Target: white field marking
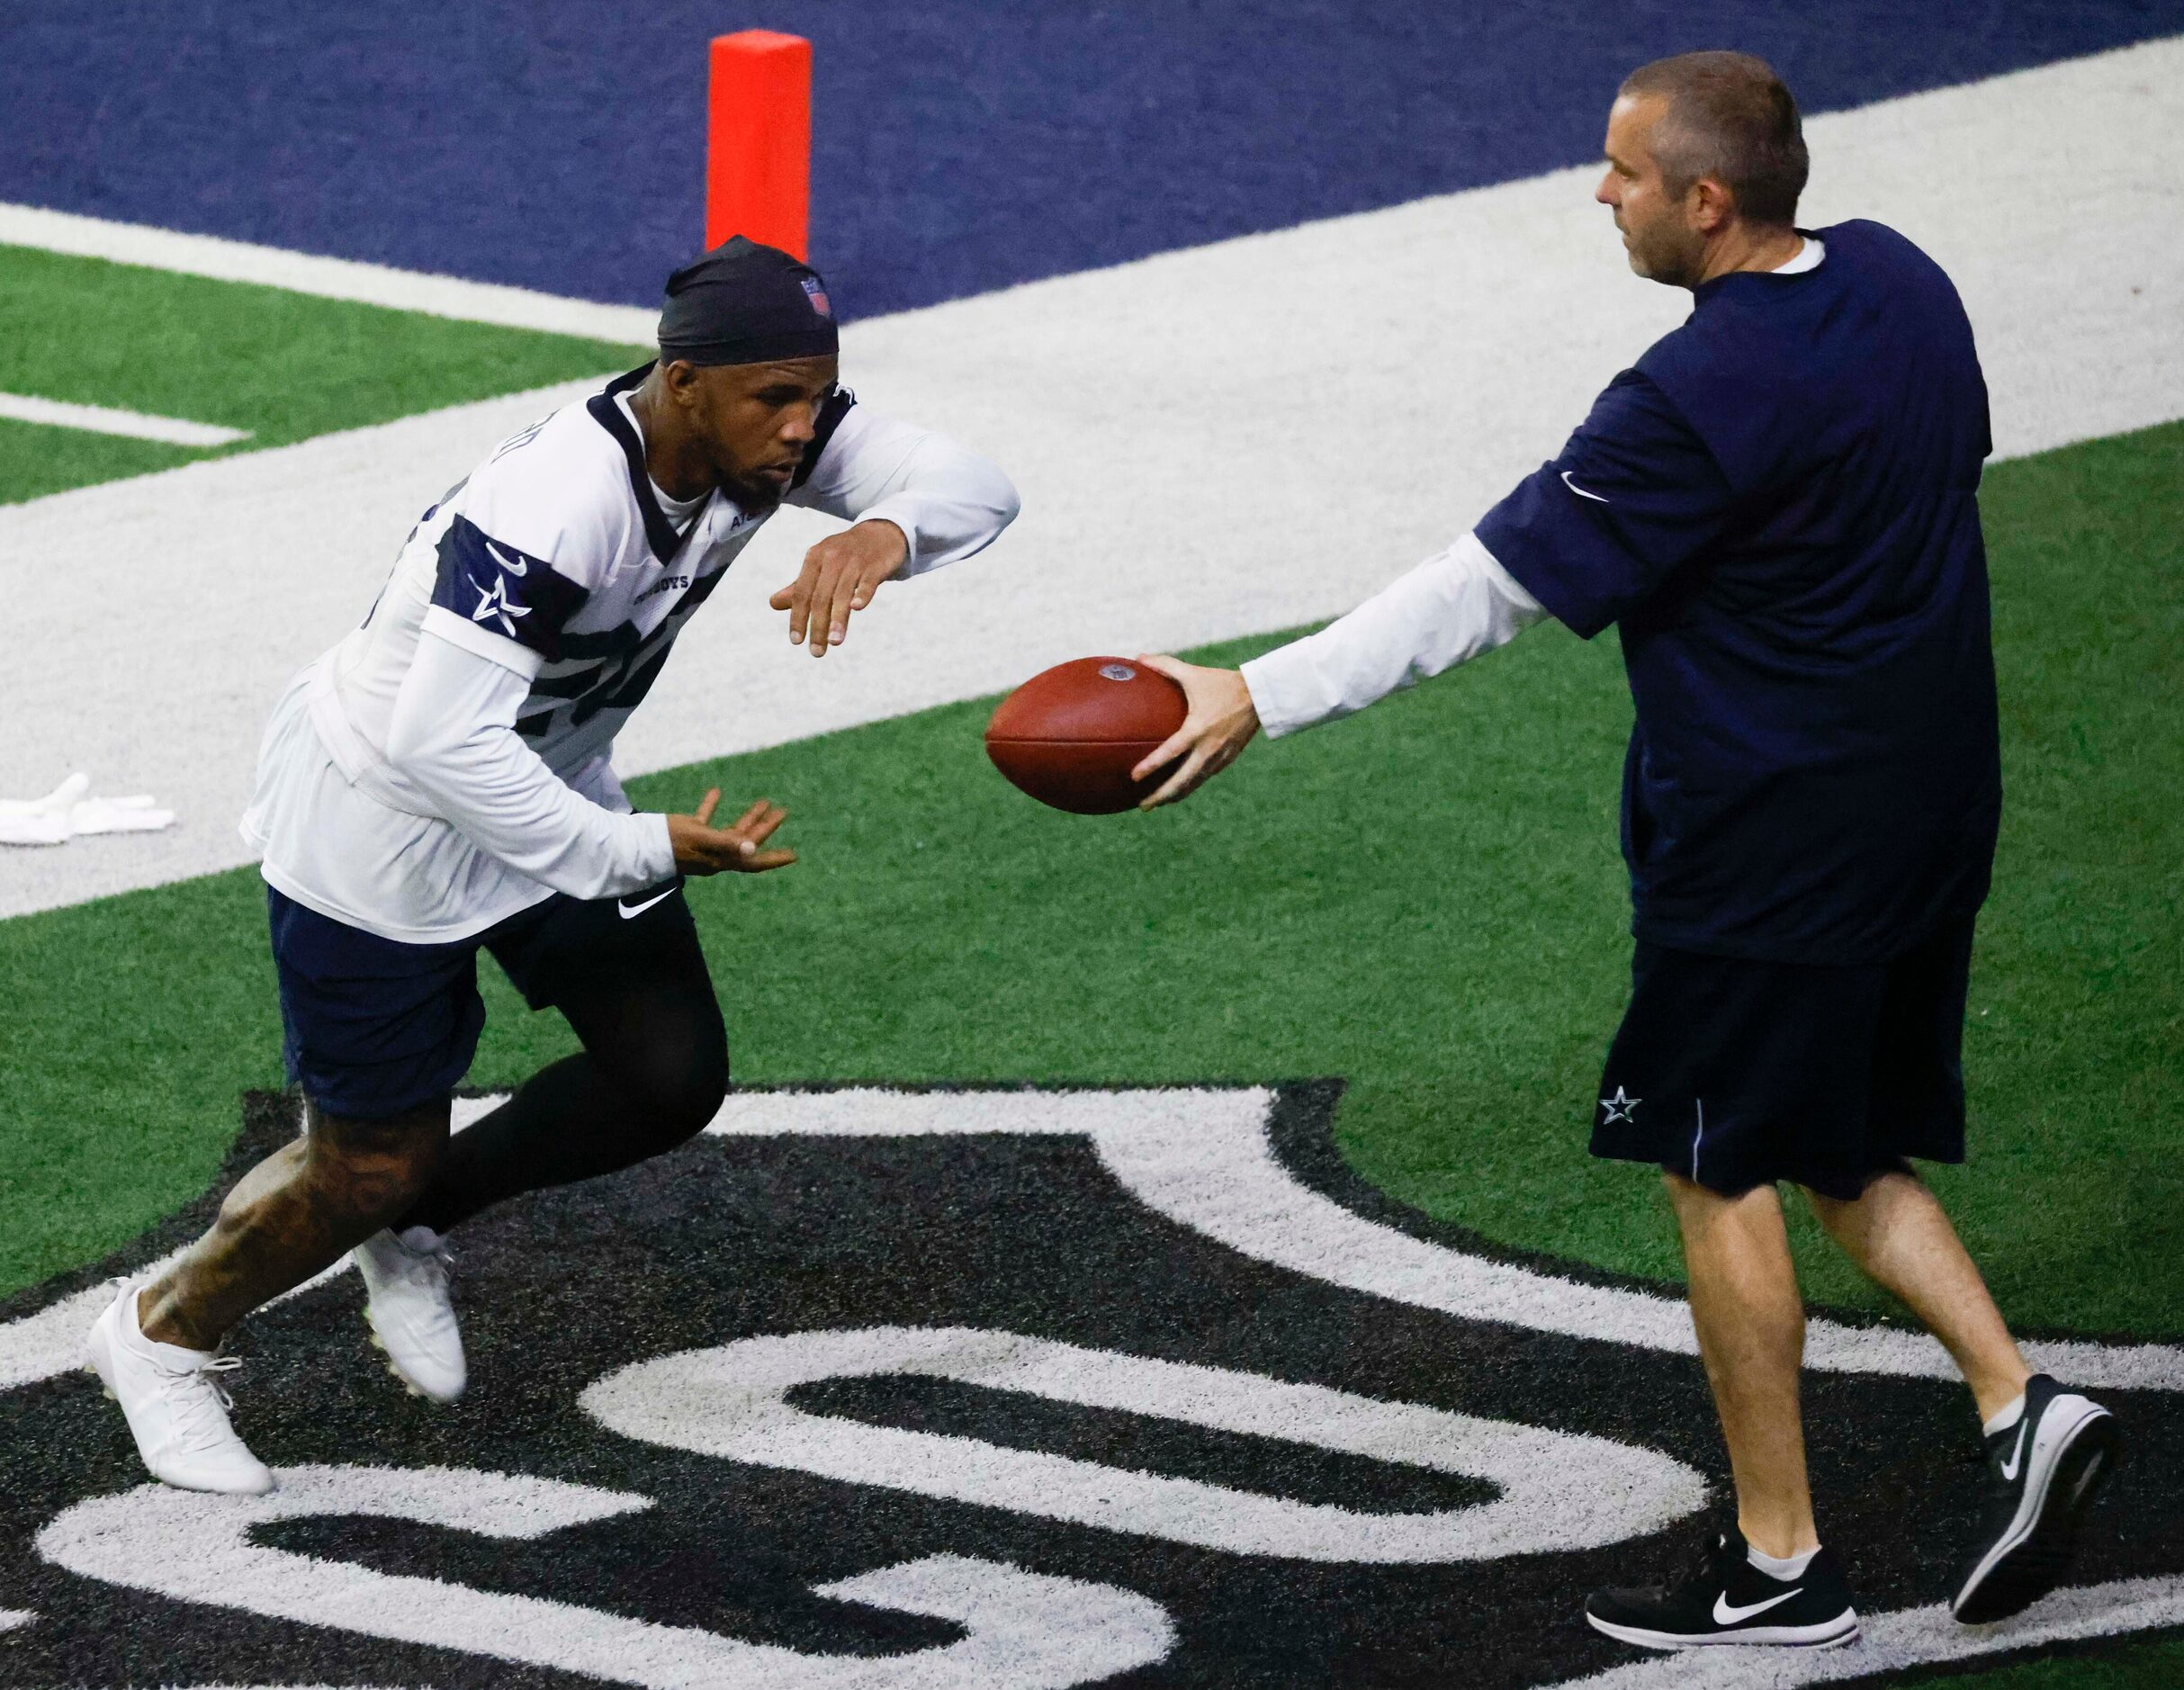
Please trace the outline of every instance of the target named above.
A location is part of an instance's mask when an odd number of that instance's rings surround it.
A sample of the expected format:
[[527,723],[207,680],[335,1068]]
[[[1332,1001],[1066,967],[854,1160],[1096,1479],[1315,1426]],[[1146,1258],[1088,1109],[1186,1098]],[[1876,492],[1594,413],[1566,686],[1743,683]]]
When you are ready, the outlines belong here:
[[252,1529],[273,1521],[324,1515],[392,1517],[519,1542],[652,1506],[650,1498],[540,1478],[442,1468],[302,1467],[279,1470],[280,1488],[259,1499],[214,1497],[154,1485],[74,1505],[38,1534],[43,1558],[81,1576],[172,1598],[666,1690],[1059,1690],[1145,1666],[1167,1655],[1175,1637],[1165,1610],[1146,1597],[1108,1585],[1034,1574],[994,1562],[943,1555],[897,1564],[815,1588],[822,1597],[954,1622],[966,1634],[948,1644],[893,1656],[820,1656],[526,1596],[483,1591],[428,1578],[391,1575],[252,1543]]
[[[1002,1330],[885,1326],[761,1336],[631,1364],[587,1388],[580,1406],[612,1432],[668,1448],[1246,1555],[1343,1563],[1444,1563],[1596,1547],[1650,1534],[1704,1506],[1708,1488],[1698,1473],[1670,1457],[1622,1443],[1225,1369],[1098,1350]],[[1492,1483],[1500,1494],[1486,1504],[1409,1513],[1363,1512],[1028,1450],[809,1413],[786,1400],[790,1389],[823,1380],[906,1375],[934,1378],[1313,1447]]]
[[[0,1392],[88,1365],[84,1344],[89,1327],[116,1294],[114,1281],[97,1283],[0,1327]],[[450,1124],[453,1131],[463,1131],[507,1098],[455,1098]],[[264,1306],[272,1307],[302,1295],[353,1269],[354,1257],[346,1256]],[[190,1246],[185,1244],[134,1271],[129,1277],[139,1283],[158,1277],[174,1265]]]
[[0,418],[32,424],[80,430],[190,447],[211,448],[250,438],[250,431],[122,409],[0,392]]
[[[94,768],[117,790],[157,789],[178,820],[160,834],[103,837],[76,850],[44,853],[80,859],[76,871],[58,873],[11,854],[0,876],[0,917],[232,866],[248,855],[235,829],[249,788],[257,735],[288,675],[367,613],[410,526],[498,440],[600,385],[587,379],[66,493],[0,509],[0,588],[41,635],[25,645],[4,688],[8,733],[0,738],[0,792],[49,790],[58,779],[31,779],[32,769]],[[89,546],[103,558],[100,590],[85,591],[80,571],[62,565]],[[23,743],[38,733],[59,733],[48,751]],[[166,841],[148,856],[129,841]]]
[[[867,401],[993,451],[1020,485],[1026,514],[985,558],[885,591],[846,647],[814,664],[763,603],[827,523],[791,511],[746,554],[624,735],[619,761],[632,774],[765,746],[1005,688],[1066,657],[1170,648],[1303,623],[1342,611],[1461,531],[1559,444],[1613,373],[1684,314],[1688,296],[1631,277],[1586,167],[1224,243],[849,326],[843,372]],[[18,623],[41,634],[11,656],[0,790],[44,790],[72,767],[175,795],[176,828],[8,864],[0,916],[234,866],[259,730],[287,678],[364,616],[418,513],[506,435],[547,408],[543,394],[515,397],[0,509],[0,586]],[[2184,220],[2172,215],[2173,137],[2184,128],[2184,40],[2171,40],[1812,120],[1809,220],[1877,216],[1925,245],[1956,277],[1980,335],[2004,456],[2162,421],[2184,412]],[[85,554],[102,558],[101,592],[46,561]],[[2009,193],[1968,192],[2009,159]]]
[[38,1617],[36,1612],[7,1609],[0,1609],[0,1633],[22,1628],[35,1622]]
[[[0,1327],[0,1392],[87,1366],[85,1341],[91,1325],[116,1296],[114,1281],[102,1281]],[[352,1257],[347,1256],[265,1305],[270,1307],[296,1298],[352,1268]],[[162,1256],[129,1276],[138,1283],[159,1276],[178,1261],[188,1246],[182,1246]]]
[[[1366,1218],[1301,1183],[1276,1157],[1267,1134],[1272,1092],[1249,1088],[1058,1092],[895,1092],[874,1087],[821,1092],[732,1092],[707,1131],[715,1136],[911,1137],[953,1134],[1083,1136],[1119,1184],[1152,1209],[1248,1257],[1352,1290],[1466,1318],[1688,1355],[1697,1352],[1685,1302],[1629,1289],[1589,1285],[1452,1249]],[[112,1291],[97,1285],[0,1327],[0,1390],[82,1367],[84,1335]],[[2086,1388],[2184,1390],[2184,1347],[2071,1340],[2027,1344],[2027,1359],[2055,1378]],[[1819,1317],[1808,1321],[1806,1365],[1822,1371],[1954,1380],[1957,1372],[1938,1344],[1922,1332],[1846,1326]],[[453,1124],[463,1130],[505,1099],[456,1099]],[[346,1270],[346,1260],[286,1295],[294,1296]],[[174,1260],[172,1254],[140,1272],[155,1274]]]
[[[9,1324],[0,1325],[0,1392],[85,1366],[85,1341],[89,1326],[116,1294],[113,1281],[93,1285]],[[463,1131],[505,1100],[505,1096],[454,1099],[451,1125],[454,1131]],[[353,1269],[353,1257],[345,1255],[341,1260],[269,1302],[268,1308],[297,1297]],[[139,1282],[157,1277],[172,1266],[189,1246],[185,1244],[135,1271],[130,1277]]]
[[1813,1650],[1721,1647],[1666,1653],[1554,1686],[1551,1690],[1785,1690],[2072,1641],[2111,1637],[2184,1624],[2184,1579],[2155,1578],[2060,1589],[2010,1621],[1979,1627],[1959,1624],[1942,1604],[1861,1617],[1862,1641],[1844,1648]]
[[33,206],[0,203],[0,243],[452,319],[619,343],[651,344],[657,331],[657,310],[558,297],[539,292],[78,215]]
[[[946,1134],[1076,1135],[1088,1137],[1109,1173],[1146,1206],[1249,1257],[1356,1291],[1467,1318],[1684,1354],[1697,1353],[1686,1302],[1626,1289],[1589,1285],[1466,1254],[1366,1218],[1303,1184],[1276,1157],[1267,1132],[1273,1092],[1262,1088],[1058,1092],[903,1092],[861,1088],[831,1092],[732,1092],[706,1131],[724,1136],[907,1137]],[[1814,1370],[1955,1380],[1959,1375],[1938,1344],[1922,1332],[1847,1326],[1816,1317],[1808,1323],[1806,1364]],[[2122,1345],[2072,1341],[2027,1344],[2028,1360],[2056,1377],[2084,1387],[2184,1390],[2184,1349],[2166,1344]]]

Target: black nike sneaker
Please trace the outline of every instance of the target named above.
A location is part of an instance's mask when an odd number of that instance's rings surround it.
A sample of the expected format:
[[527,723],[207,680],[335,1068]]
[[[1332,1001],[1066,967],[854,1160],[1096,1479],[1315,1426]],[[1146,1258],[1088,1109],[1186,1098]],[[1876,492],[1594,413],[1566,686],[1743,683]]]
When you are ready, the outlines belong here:
[[1671,1585],[1597,1591],[1586,1601],[1585,1617],[1596,1630],[1628,1643],[1660,1650],[1724,1645],[1827,1648],[1852,1642],[1859,1636],[1859,1623],[1847,1583],[1832,1551],[1822,1547],[1799,1578],[1782,1581],[1749,1564],[1746,1542],[1732,1524]]
[[1965,1559],[1958,1590],[1951,1604],[1954,1617],[1967,1624],[1991,1623],[2016,1614],[2066,1580],[2074,1561],[2081,1521],[2101,1486],[2120,1462],[2123,1447],[2122,1433],[2111,1413],[2084,1397],[2066,1392],[2051,1377],[2036,1374],[2027,1383],[2024,1410],[2018,1423],[1986,1439],[1990,1479],[1987,1508],[1978,1537]]

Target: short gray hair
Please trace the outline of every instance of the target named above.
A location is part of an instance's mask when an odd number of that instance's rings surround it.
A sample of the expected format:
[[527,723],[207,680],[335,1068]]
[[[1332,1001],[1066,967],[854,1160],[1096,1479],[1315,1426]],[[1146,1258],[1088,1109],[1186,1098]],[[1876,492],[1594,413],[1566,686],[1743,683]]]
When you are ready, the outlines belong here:
[[1667,99],[1667,110],[1655,134],[1653,148],[1670,192],[1679,196],[1702,177],[1714,178],[1730,190],[1740,216],[1756,224],[1790,225],[1810,170],[1796,101],[1768,63],[1752,55],[1720,49],[1686,53],[1653,61],[1631,73],[1618,91],[1622,95],[1657,95]]

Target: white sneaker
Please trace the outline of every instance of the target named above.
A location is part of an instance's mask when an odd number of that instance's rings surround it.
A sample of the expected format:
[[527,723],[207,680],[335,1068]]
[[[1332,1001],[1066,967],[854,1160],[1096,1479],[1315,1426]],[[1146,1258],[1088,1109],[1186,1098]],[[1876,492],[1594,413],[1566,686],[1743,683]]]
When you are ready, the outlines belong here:
[[261,1495],[274,1489],[274,1477],[234,1433],[227,1414],[232,1400],[210,1375],[238,1368],[240,1360],[149,1340],[140,1331],[136,1309],[140,1284],[124,1281],[114,1300],[93,1325],[87,1341],[90,1366],[121,1407],[144,1463],[156,1479],[180,1488],[234,1495]]
[[369,1292],[365,1316],[375,1345],[386,1353],[391,1371],[412,1392],[443,1403],[455,1400],[466,1387],[466,1363],[450,1294],[451,1259],[438,1235],[420,1225],[396,1235],[383,1228],[352,1252]]

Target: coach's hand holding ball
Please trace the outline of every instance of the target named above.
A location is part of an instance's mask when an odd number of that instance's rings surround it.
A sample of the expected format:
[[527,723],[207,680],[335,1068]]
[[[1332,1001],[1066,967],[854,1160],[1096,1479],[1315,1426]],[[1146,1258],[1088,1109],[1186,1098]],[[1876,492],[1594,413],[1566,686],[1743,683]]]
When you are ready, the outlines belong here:
[[845,643],[850,613],[866,608],[881,583],[894,576],[908,559],[910,546],[903,530],[885,519],[873,519],[826,538],[808,550],[797,580],[771,596],[770,607],[789,612],[791,644],[806,643],[813,657],[822,657],[830,646]]
[[[1094,656],[1059,664],[1030,679],[1004,699],[987,725],[985,742],[990,760],[1011,784],[1051,807],[1078,814],[1106,814],[1174,802],[1235,760],[1261,725],[1241,673],[1186,664],[1157,654],[1129,660]],[[1157,786],[1158,772],[1181,757],[1183,766]]]
[[706,876],[724,872],[757,873],[788,866],[797,860],[793,850],[761,849],[786,819],[786,811],[762,799],[752,805],[732,826],[720,830],[710,824],[721,797],[719,788],[711,788],[694,814],[670,814],[667,820],[677,870],[686,876]]
[[1144,782],[1181,758],[1182,763],[1163,785],[1141,800],[1138,807],[1146,810],[1182,799],[1236,760],[1259,731],[1260,720],[1248,687],[1240,671],[1184,663],[1166,655],[1141,655],[1137,661],[1170,677],[1183,688],[1187,703],[1186,719],[1170,738],[1132,769],[1133,778]]

